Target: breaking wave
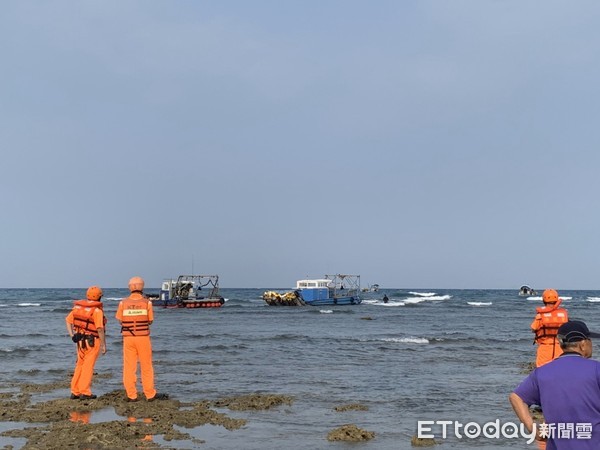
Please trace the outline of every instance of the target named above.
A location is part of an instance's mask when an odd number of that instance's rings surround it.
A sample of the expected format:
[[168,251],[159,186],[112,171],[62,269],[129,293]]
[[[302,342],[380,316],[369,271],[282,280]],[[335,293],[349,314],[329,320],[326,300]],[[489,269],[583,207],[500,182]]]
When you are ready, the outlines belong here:
[[402,338],[382,338],[381,341],[388,342],[400,343],[419,344],[429,344],[429,340],[425,338],[413,337],[406,337]]

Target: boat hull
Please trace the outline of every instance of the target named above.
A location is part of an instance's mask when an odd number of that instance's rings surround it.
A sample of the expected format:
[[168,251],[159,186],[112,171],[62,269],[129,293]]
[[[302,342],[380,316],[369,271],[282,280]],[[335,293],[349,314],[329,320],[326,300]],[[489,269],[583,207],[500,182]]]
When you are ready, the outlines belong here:
[[319,299],[311,301],[305,301],[306,305],[317,306],[325,306],[329,305],[333,306],[338,305],[349,305],[360,304],[362,300],[358,297],[352,297],[345,297],[333,298]]
[[263,293],[263,300],[270,306],[322,306],[351,305],[360,304],[362,300],[359,296],[351,296],[331,298],[330,297],[314,298],[310,300],[304,298],[299,294],[301,293],[291,292],[284,294],[279,294],[272,291]]
[[218,308],[224,305],[224,298],[208,298],[206,299],[187,300],[179,301],[173,299],[170,301],[164,302],[163,307],[168,308]]

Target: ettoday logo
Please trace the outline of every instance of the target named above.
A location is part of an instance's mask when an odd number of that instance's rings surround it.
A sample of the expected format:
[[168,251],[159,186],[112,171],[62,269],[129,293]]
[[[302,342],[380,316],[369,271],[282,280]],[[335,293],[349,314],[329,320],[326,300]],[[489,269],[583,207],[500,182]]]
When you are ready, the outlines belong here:
[[[527,431],[526,427],[522,424],[516,424],[512,422],[501,423],[499,419],[481,424],[474,422],[462,423],[458,421],[449,420],[421,421],[417,421],[417,438],[436,438],[447,439],[450,432],[458,439],[475,439],[483,437],[490,439],[526,439],[528,444],[534,443],[537,433],[537,428],[535,422],[531,432]],[[434,426],[438,426],[436,430],[437,434],[434,434]]]
[[447,439],[451,432],[458,439],[475,439],[483,437],[490,439],[526,439],[528,444],[532,443],[538,436],[543,439],[577,439],[588,440],[592,438],[593,427],[591,423],[534,423],[532,431],[528,432],[523,423],[517,424],[510,422],[501,423],[499,419],[481,424],[474,422],[462,423],[458,421],[447,420],[417,421],[417,438],[436,438]]

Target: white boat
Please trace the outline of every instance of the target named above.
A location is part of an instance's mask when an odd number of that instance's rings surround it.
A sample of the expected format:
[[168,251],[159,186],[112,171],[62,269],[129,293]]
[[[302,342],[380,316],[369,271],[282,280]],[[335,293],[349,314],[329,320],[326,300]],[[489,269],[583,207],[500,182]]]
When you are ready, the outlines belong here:
[[529,296],[536,295],[536,291],[534,289],[527,285],[524,285],[520,287],[518,295],[521,296]]

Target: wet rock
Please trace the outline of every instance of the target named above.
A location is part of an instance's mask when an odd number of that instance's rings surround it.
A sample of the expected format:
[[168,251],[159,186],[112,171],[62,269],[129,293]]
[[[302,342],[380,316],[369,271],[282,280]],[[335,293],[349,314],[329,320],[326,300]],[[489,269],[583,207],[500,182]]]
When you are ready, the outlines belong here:
[[[162,448],[153,440],[153,436],[161,436],[165,441],[178,440],[199,444],[203,442],[180,430],[176,427],[193,428],[207,424],[222,426],[228,430],[237,430],[248,422],[244,419],[235,419],[211,409],[213,403],[239,410],[260,410],[294,402],[292,397],[272,394],[266,395],[255,394],[228,398],[217,402],[201,401],[184,403],[174,399],[147,402],[142,395],[137,402],[127,402],[125,392],[118,390],[101,395],[97,399],[79,400],[63,398],[33,403],[29,392],[47,392],[50,386],[62,387],[63,383],[51,383],[44,385],[21,384],[15,387],[21,392],[5,393],[0,397],[0,422],[25,422],[37,425],[34,426],[4,431],[0,435],[28,440],[22,450],[38,449],[45,450],[60,448],[99,450],[121,448]],[[124,419],[92,423],[90,419],[94,412],[112,410]]]
[[369,408],[367,406],[356,403],[355,404],[351,404],[338,406],[334,407],[334,411],[340,412],[351,411],[368,411]]
[[526,363],[520,364],[520,369],[521,369],[520,373],[524,374],[528,374],[532,372],[536,367],[536,366],[535,362],[530,362]]
[[375,437],[375,433],[370,431],[365,430],[358,427],[354,424],[347,424],[333,430],[328,433],[327,438],[328,441],[349,441],[353,442],[366,441],[373,439]]
[[243,396],[225,398],[211,403],[215,407],[225,407],[231,410],[239,411],[252,410],[265,410],[284,404],[291,405],[295,401],[293,397],[283,395],[263,394],[251,394]]
[[70,383],[69,379],[64,381],[47,383],[45,384],[32,384],[24,383],[20,384],[21,392],[26,393],[42,393],[49,392],[53,391],[57,389],[64,389],[70,387]]
[[439,444],[435,439],[431,438],[420,438],[415,435],[415,436],[412,437],[411,441],[411,445],[415,447],[430,447]]

